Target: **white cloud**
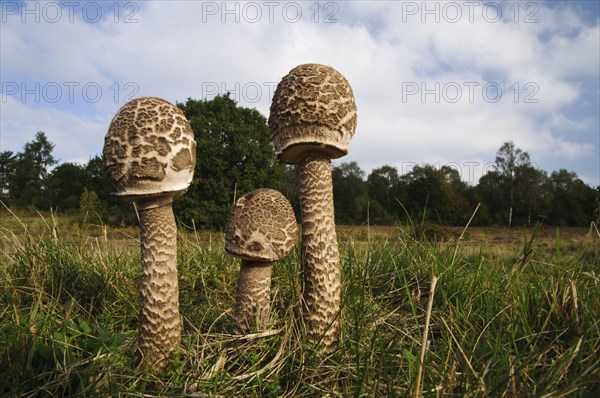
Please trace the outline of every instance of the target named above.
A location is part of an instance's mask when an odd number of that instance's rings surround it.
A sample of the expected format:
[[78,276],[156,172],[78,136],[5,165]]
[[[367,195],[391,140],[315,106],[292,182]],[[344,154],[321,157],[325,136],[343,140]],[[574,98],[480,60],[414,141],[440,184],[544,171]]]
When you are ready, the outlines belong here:
[[[229,10],[239,8],[228,15],[221,2],[157,1],[140,3],[134,24],[107,18],[98,23],[72,22],[25,24],[13,18],[2,24],[2,54],[12,54],[2,59],[3,81],[95,82],[104,89],[102,98],[94,104],[79,98],[73,103],[22,103],[14,96],[2,104],[3,147],[18,151],[26,140],[22,132],[48,131],[62,160],[83,159],[99,152],[109,119],[128,94],[160,96],[173,102],[209,96],[229,89],[244,106],[255,107],[267,116],[273,85],[295,65],[311,61],[332,65],[347,76],[356,94],[360,122],[347,159],[357,161],[366,171],[383,164],[398,164],[405,161],[462,162],[469,159],[491,159],[503,141],[511,140],[533,155],[556,159],[557,164],[582,156],[595,156],[598,148],[593,130],[598,114],[565,115],[565,107],[583,100],[585,79],[598,79],[599,23],[587,23],[567,4],[550,8],[541,3],[534,3],[539,9],[525,9],[526,3],[519,3],[518,21],[512,9],[504,9],[503,19],[490,23],[491,9],[487,16],[476,8],[472,19],[463,5],[461,18],[455,24],[448,21],[455,14],[440,14],[440,22],[434,22],[434,15],[408,9],[411,4],[421,8],[422,2],[340,2],[337,8],[321,8],[317,16],[312,2],[294,3],[300,6],[303,19],[292,24],[295,8],[283,13],[284,3],[271,10],[259,2],[261,16],[255,24],[248,21],[256,16],[246,3],[228,3]],[[502,95],[497,102],[490,101],[495,85],[487,93],[481,90],[490,82],[502,88]],[[576,142],[562,131],[570,127],[579,130]],[[322,22],[326,15],[339,21],[329,24]],[[522,23],[526,15],[539,21],[535,23]],[[408,95],[407,90],[416,88],[420,91]],[[439,3],[440,13],[448,3]],[[462,91],[457,99],[456,87]],[[525,99],[538,100],[527,104]]]
[[8,97],[2,105],[2,119],[0,127],[3,150],[21,151],[25,143],[33,140],[36,132],[43,131],[51,142],[55,144],[54,156],[61,162],[69,162],[84,163],[88,161],[90,156],[98,154],[97,148],[102,146],[103,138],[110,120],[100,117],[93,120],[80,117],[69,111],[50,108],[34,109],[20,102]]
[[591,154],[594,148],[592,144],[586,143],[580,143],[566,140],[562,137],[557,137],[548,131],[543,131],[538,138],[540,139],[538,149],[542,151],[543,154],[547,154],[557,158],[577,159],[578,158],[587,156]]

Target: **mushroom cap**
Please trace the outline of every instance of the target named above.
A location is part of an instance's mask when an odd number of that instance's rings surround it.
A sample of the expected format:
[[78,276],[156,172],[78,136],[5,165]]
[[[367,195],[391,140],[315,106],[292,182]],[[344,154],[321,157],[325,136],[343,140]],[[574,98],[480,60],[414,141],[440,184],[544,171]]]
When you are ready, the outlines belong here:
[[121,107],[112,120],[105,138],[103,153],[105,167],[108,178],[117,190],[116,195],[132,201],[141,201],[147,198],[164,197],[167,202],[183,194],[192,181],[196,158],[196,145],[192,128],[181,110],[163,99],[152,97],[143,97],[132,100]]
[[272,189],[258,189],[243,196],[238,199],[228,221],[225,233],[226,251],[235,256],[246,260],[263,261],[275,261],[287,255],[293,248],[296,242],[298,230],[295,215],[290,202],[279,192]]
[[348,144],[355,132],[357,120],[356,106],[353,91],[346,78],[332,67],[318,64],[304,64],[296,67],[284,76],[276,88],[270,109],[269,124],[270,136],[279,160],[285,163],[295,164],[308,154],[319,153],[330,159],[335,159],[346,155],[348,151]]

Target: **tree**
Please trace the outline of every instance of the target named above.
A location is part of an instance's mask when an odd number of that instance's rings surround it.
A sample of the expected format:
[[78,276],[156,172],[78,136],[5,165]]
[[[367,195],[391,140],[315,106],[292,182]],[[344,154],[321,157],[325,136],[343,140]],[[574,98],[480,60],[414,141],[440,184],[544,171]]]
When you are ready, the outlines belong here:
[[444,202],[442,210],[442,218],[445,223],[454,225],[463,224],[468,220],[472,207],[467,198],[467,184],[461,180],[459,171],[449,166],[445,165],[439,168],[438,177],[442,192],[444,193]]
[[533,167],[528,164],[518,166],[515,170],[514,181],[515,213],[516,219],[524,224],[530,225],[534,217],[542,219],[546,216],[550,209],[551,203],[551,196],[547,189],[547,183],[548,177],[546,173]]
[[[101,200],[108,200],[114,196],[112,194],[115,190],[106,177],[104,163],[102,157],[98,156],[95,156],[90,158],[84,167],[85,173],[85,178],[84,185],[91,191],[95,192]],[[115,203],[122,203],[123,201],[115,197]],[[124,208],[130,209],[131,207],[130,203],[126,203]]]
[[54,168],[48,177],[46,183],[47,197],[52,207],[56,208],[60,211],[68,211],[77,210],[79,206],[79,199],[84,190],[86,173],[84,167],[73,163],[63,163]]
[[237,106],[236,102],[228,94],[209,100],[195,100],[190,98],[184,104],[178,104],[190,122],[197,142],[197,159],[194,180],[186,195],[175,201],[176,215],[186,222],[194,221],[195,225],[202,228],[223,229],[234,199],[260,187],[276,188],[285,173],[285,167],[276,162],[275,154],[269,138],[269,133],[266,118],[256,110]]
[[600,185],[598,185],[595,190],[595,209],[593,217],[593,219],[596,224],[596,225],[600,224]]
[[54,148],[54,144],[49,141],[44,132],[40,131],[36,133],[34,140],[25,144],[23,152],[17,153],[14,165],[14,171],[12,175],[9,179],[9,187],[10,195],[16,205],[21,206],[25,206],[32,205],[39,208],[43,208],[49,206],[48,198],[44,195],[46,179],[48,175],[50,167],[56,164],[57,160],[53,157],[52,152]]
[[407,209],[413,219],[420,219],[426,216],[426,212],[432,213],[437,215],[437,221],[441,221],[441,208],[443,207],[444,197],[439,180],[438,173],[434,166],[429,164],[421,166],[417,165],[408,173],[402,177],[406,184],[407,196],[408,200]]
[[502,176],[497,170],[490,170],[480,178],[475,190],[477,194],[481,199],[482,205],[477,215],[482,218],[484,225],[488,223],[505,225],[508,219],[508,215],[504,209],[509,197],[505,195],[504,188],[504,181]]
[[497,152],[495,161],[496,169],[504,179],[509,193],[508,227],[510,228],[512,224],[513,209],[514,203],[514,190],[515,172],[518,167],[531,165],[530,164],[529,154],[516,147],[512,141],[508,141],[503,144]]
[[549,190],[552,196],[552,208],[549,215],[549,222],[556,225],[584,226],[595,220],[596,204],[596,191],[585,184],[582,180],[577,177],[576,173],[570,172],[564,169],[560,169],[551,173],[549,180]]
[[368,188],[364,180],[364,172],[355,161],[338,165],[333,167],[332,174],[335,213],[336,223],[361,223],[367,221],[368,195]]
[[380,205],[387,216],[396,217],[400,216],[402,208],[398,201],[403,202],[405,198],[402,195],[401,179],[396,168],[388,165],[385,165],[373,170],[369,175],[367,179],[369,198],[371,205],[375,202]]
[[12,151],[4,151],[0,153],[0,200],[7,202],[9,194],[9,180],[14,170],[15,157]]
[[95,192],[89,190],[85,187],[80,197],[79,204],[79,217],[81,224],[87,224],[93,221],[97,220],[101,208],[101,204],[100,200]]
[[101,203],[95,210],[100,216],[103,222],[110,224],[118,224],[120,223],[131,224],[137,221],[136,213],[132,211],[132,207],[130,203],[122,200],[113,194],[116,190],[111,184],[106,177],[103,159],[99,156],[93,156],[84,167],[84,186],[91,192],[97,196]]
[[300,206],[299,187],[298,182],[299,178],[298,173],[298,167],[295,165],[282,164],[283,168],[281,175],[274,179],[272,188],[281,192],[291,203],[297,219],[300,219]]
[[24,149],[23,156],[32,159],[33,173],[36,178],[42,181],[48,176],[49,170],[50,167],[58,163],[52,154],[55,145],[49,141],[45,133],[41,131],[38,131],[35,136],[34,140],[25,144]]
[[462,224],[467,220],[471,210],[466,195],[466,184],[460,180],[460,175],[456,169],[446,166],[437,169],[432,165],[426,164],[422,166],[415,166],[412,171],[401,178],[406,182],[407,198],[407,207],[412,217],[417,219],[434,217],[435,222],[454,224]]

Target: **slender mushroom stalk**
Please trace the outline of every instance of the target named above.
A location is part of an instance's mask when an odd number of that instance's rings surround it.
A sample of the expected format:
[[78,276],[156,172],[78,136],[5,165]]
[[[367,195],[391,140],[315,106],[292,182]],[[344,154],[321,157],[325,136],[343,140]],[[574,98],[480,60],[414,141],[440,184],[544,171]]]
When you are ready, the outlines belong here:
[[139,209],[140,227],[141,253],[142,276],[140,290],[142,306],[140,312],[140,321],[138,343],[138,349],[142,357],[142,362],[159,371],[165,367],[168,356],[180,344],[180,323],[178,295],[179,297],[176,257],[177,249],[175,220],[171,204],[152,208]]
[[117,190],[116,195],[134,203],[139,215],[140,229],[142,275],[140,290],[141,302],[138,350],[141,355],[140,366],[159,374],[167,365],[169,357],[179,344],[181,331],[180,325],[176,255],[177,251],[177,231],[171,202],[186,191],[192,180],[196,155],[196,146],[191,128],[182,112],[175,106],[159,98],[143,97],[129,102],[120,109],[112,120],[106,137],[103,151],[105,167],[108,177]]
[[321,352],[328,353],[334,350],[339,340],[340,276],[339,254],[335,228],[331,166],[330,161],[348,154],[347,146],[355,131],[357,119],[353,91],[344,76],[331,67],[317,64],[304,64],[292,69],[279,83],[273,97],[269,120],[270,136],[279,160],[284,163],[298,164],[302,223],[303,299],[303,315],[307,330],[308,344],[318,345]]
[[280,192],[270,189],[258,189],[243,196],[238,200],[228,221],[225,236],[227,252],[242,259],[236,287],[235,325],[234,329],[237,334],[246,334],[253,330],[258,331],[265,329],[268,325],[271,316],[270,303],[270,294],[272,263],[287,255],[293,248],[297,239],[297,224],[291,204]]
[[321,156],[307,156],[302,159],[299,165],[299,169],[302,227],[302,248],[304,275],[303,310],[305,322],[308,326],[307,331],[308,342],[315,345],[322,338],[321,347],[324,352],[331,352],[337,343],[340,325],[338,314],[340,306],[340,271],[338,245],[335,227],[331,163],[329,159]]
[[234,316],[235,321],[234,330],[235,334],[246,334],[252,331],[259,331],[265,329],[269,323],[271,314],[270,305],[270,298],[272,265],[272,261],[259,261],[242,259],[236,285],[236,302]]

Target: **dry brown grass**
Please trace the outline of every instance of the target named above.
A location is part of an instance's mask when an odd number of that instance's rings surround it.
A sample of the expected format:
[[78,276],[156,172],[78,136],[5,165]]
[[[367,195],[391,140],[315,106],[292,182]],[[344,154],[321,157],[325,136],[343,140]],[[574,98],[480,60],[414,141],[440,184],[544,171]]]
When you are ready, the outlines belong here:
[[76,223],[74,218],[39,216],[28,218],[0,217],[0,274],[0,377],[0,396],[184,396],[289,397],[312,396],[405,397],[422,392],[424,396],[459,397],[598,396],[600,368],[599,307],[600,238],[584,229],[454,228],[430,227],[435,233],[442,231],[443,240],[415,239],[408,229],[396,227],[338,226],[343,280],[342,337],[339,349],[331,358],[315,358],[313,347],[306,345],[301,315],[301,257],[300,249],[274,267],[273,331],[244,338],[231,335],[235,284],[239,263],[224,253],[222,234],[180,225],[179,263],[180,275],[180,301],[184,332],[181,348],[167,372],[158,379],[138,374],[133,361],[138,320],[139,243],[137,227],[118,228]]

